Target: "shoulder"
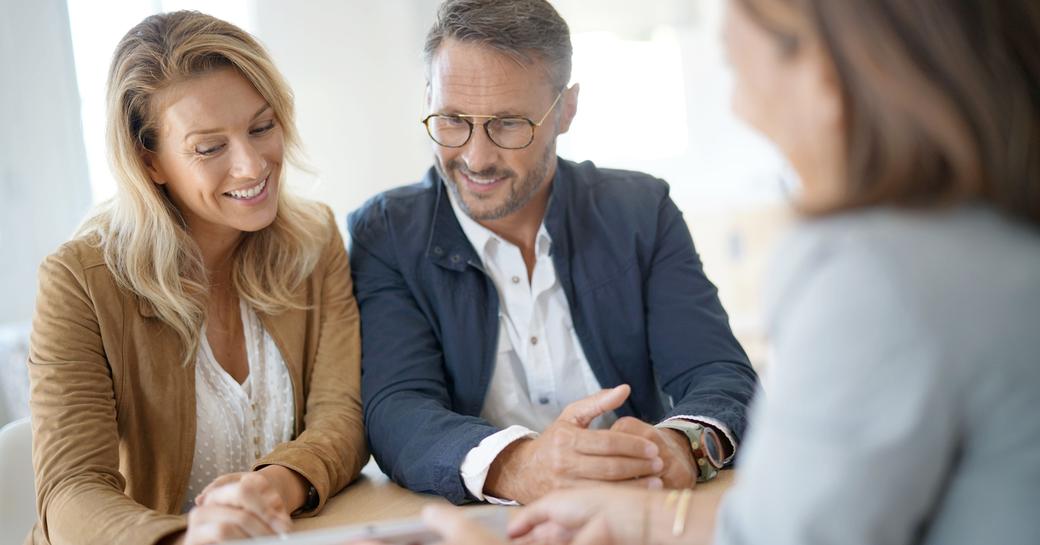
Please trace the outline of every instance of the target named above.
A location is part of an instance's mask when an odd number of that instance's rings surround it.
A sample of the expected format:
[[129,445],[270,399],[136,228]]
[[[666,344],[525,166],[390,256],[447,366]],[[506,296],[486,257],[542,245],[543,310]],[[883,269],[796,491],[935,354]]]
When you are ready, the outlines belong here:
[[437,199],[439,187],[436,171],[431,167],[421,181],[382,192],[369,199],[356,210],[348,215],[347,226],[352,238],[380,232],[392,227],[398,229],[408,229],[413,226],[422,227],[422,222],[428,222]]
[[44,259],[40,267],[39,276],[44,279],[57,274],[70,275],[79,278],[83,281],[88,274],[95,274],[110,275],[104,256],[101,238],[95,234],[76,237],[64,243]]
[[982,206],[966,206],[953,209],[930,211],[915,211],[880,208],[845,213],[806,222],[794,230],[774,256],[773,269],[778,283],[785,284],[812,276],[812,270],[848,269],[845,283],[849,285],[863,284],[873,275],[886,277],[911,291],[922,293],[953,290],[968,284],[977,284],[981,273],[984,284],[1003,276],[999,271],[1014,263],[1028,269],[1040,266],[1040,233]]
[[602,168],[589,161],[578,163],[560,159],[558,163],[561,178],[568,180],[572,190],[572,198],[576,201],[618,211],[650,208],[656,210],[669,195],[669,185],[664,180],[642,172],[620,169]]
[[[1040,286],[1033,275],[1040,270],[1040,233],[979,205],[936,211],[912,211],[874,208],[811,221],[796,229],[775,255],[766,293],[767,322],[773,335],[779,328],[791,332],[798,323],[805,329],[832,332],[846,326],[896,336],[898,330],[912,330],[935,343],[944,354],[977,352],[982,344],[1005,354],[1015,330],[1040,320]],[[984,343],[976,342],[984,330]],[[985,322],[978,321],[980,315],[988,316]]]
[[100,308],[112,309],[119,308],[127,298],[131,297],[130,293],[121,286],[105,261],[101,239],[96,234],[77,237],[63,244],[43,260],[37,272],[37,283],[38,289],[36,303],[37,312],[44,310],[72,317],[78,305],[84,304],[100,312]]

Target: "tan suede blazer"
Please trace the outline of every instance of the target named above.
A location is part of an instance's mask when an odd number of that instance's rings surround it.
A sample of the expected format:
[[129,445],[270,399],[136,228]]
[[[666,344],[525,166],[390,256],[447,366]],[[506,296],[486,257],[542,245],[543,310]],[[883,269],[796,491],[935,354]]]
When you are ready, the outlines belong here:
[[[150,304],[117,286],[97,247],[88,240],[78,238],[62,246],[41,265],[29,360],[38,522],[27,542],[39,544],[149,544],[186,527],[186,517],[181,514],[193,458],[196,429],[195,368],[181,362],[180,342],[173,330],[156,318]],[[299,472],[318,490],[320,505],[354,479],[367,459],[360,400],[360,355],[359,320],[346,251],[330,210],[327,245],[313,273],[298,291],[298,302],[308,308],[272,316],[259,313],[262,323],[277,344],[290,371],[295,395],[295,437],[257,462],[256,467],[278,463]]]

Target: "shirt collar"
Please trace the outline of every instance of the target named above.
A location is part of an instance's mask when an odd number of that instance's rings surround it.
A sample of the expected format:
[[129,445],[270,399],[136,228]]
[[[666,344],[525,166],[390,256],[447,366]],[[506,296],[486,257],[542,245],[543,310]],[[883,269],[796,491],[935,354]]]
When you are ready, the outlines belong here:
[[[452,210],[467,239],[480,256],[485,264],[498,245],[508,243],[492,231],[480,224],[463,211],[457,201],[454,193],[450,188],[446,188]],[[548,254],[551,248],[552,240],[547,230],[543,219],[538,232],[536,243],[536,254],[540,257]],[[454,183],[449,180],[444,180],[445,184]]]

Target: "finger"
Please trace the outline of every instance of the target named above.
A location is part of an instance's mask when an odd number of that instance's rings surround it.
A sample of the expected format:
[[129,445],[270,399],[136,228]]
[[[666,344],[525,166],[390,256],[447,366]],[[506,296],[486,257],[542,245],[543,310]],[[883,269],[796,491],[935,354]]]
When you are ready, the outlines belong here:
[[284,503],[280,496],[263,476],[257,475],[247,475],[236,482],[222,486],[213,490],[205,496],[203,505],[221,505],[233,507],[248,511],[257,517],[266,521],[279,532],[289,532],[291,528],[291,521],[284,509]]
[[653,426],[634,417],[621,417],[609,428],[612,431],[629,434],[647,438],[653,440],[656,436],[656,428]]
[[597,393],[574,402],[565,407],[558,419],[570,422],[581,427],[586,427],[597,417],[607,412],[612,411],[620,407],[629,396],[631,389],[626,383],[611,389],[604,389]]
[[210,483],[196,496],[195,503],[198,504],[202,502],[206,494],[214,489],[237,481],[241,479],[244,473],[231,473],[229,474],[221,475],[215,479]]
[[221,505],[212,505],[193,509],[189,516],[189,530],[195,536],[216,536],[218,541],[229,539],[235,537],[256,537],[273,535],[279,533],[264,520],[245,510]]
[[570,459],[572,466],[565,469],[564,474],[568,475],[573,479],[586,479],[598,481],[621,481],[656,475],[664,468],[664,461],[659,457],[649,458],[631,458],[625,457],[579,455]]
[[[565,545],[571,543],[576,533],[562,525],[550,522],[535,527],[524,539],[531,545]],[[512,545],[516,545],[517,541],[512,541]]]
[[443,537],[445,542],[455,545],[486,545],[505,544],[501,540],[492,535],[483,527],[465,517],[460,508],[437,505],[429,505],[422,510],[422,519],[428,526]]
[[622,432],[603,430],[582,430],[574,437],[574,448],[577,452],[588,455],[611,456],[621,456],[637,458],[653,458],[658,456],[660,452],[659,446],[651,439]]

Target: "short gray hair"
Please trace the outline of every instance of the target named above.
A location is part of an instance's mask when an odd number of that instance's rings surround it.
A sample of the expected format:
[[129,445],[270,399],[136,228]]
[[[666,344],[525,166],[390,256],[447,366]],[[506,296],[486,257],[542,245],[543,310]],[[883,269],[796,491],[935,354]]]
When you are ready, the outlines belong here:
[[546,61],[550,81],[555,88],[563,89],[570,81],[572,49],[569,27],[552,5],[547,0],[445,0],[438,10],[436,20],[427,35],[424,50],[424,58],[429,82],[432,61],[442,43],[446,39],[482,44],[495,49],[524,65],[529,65],[538,60]]

